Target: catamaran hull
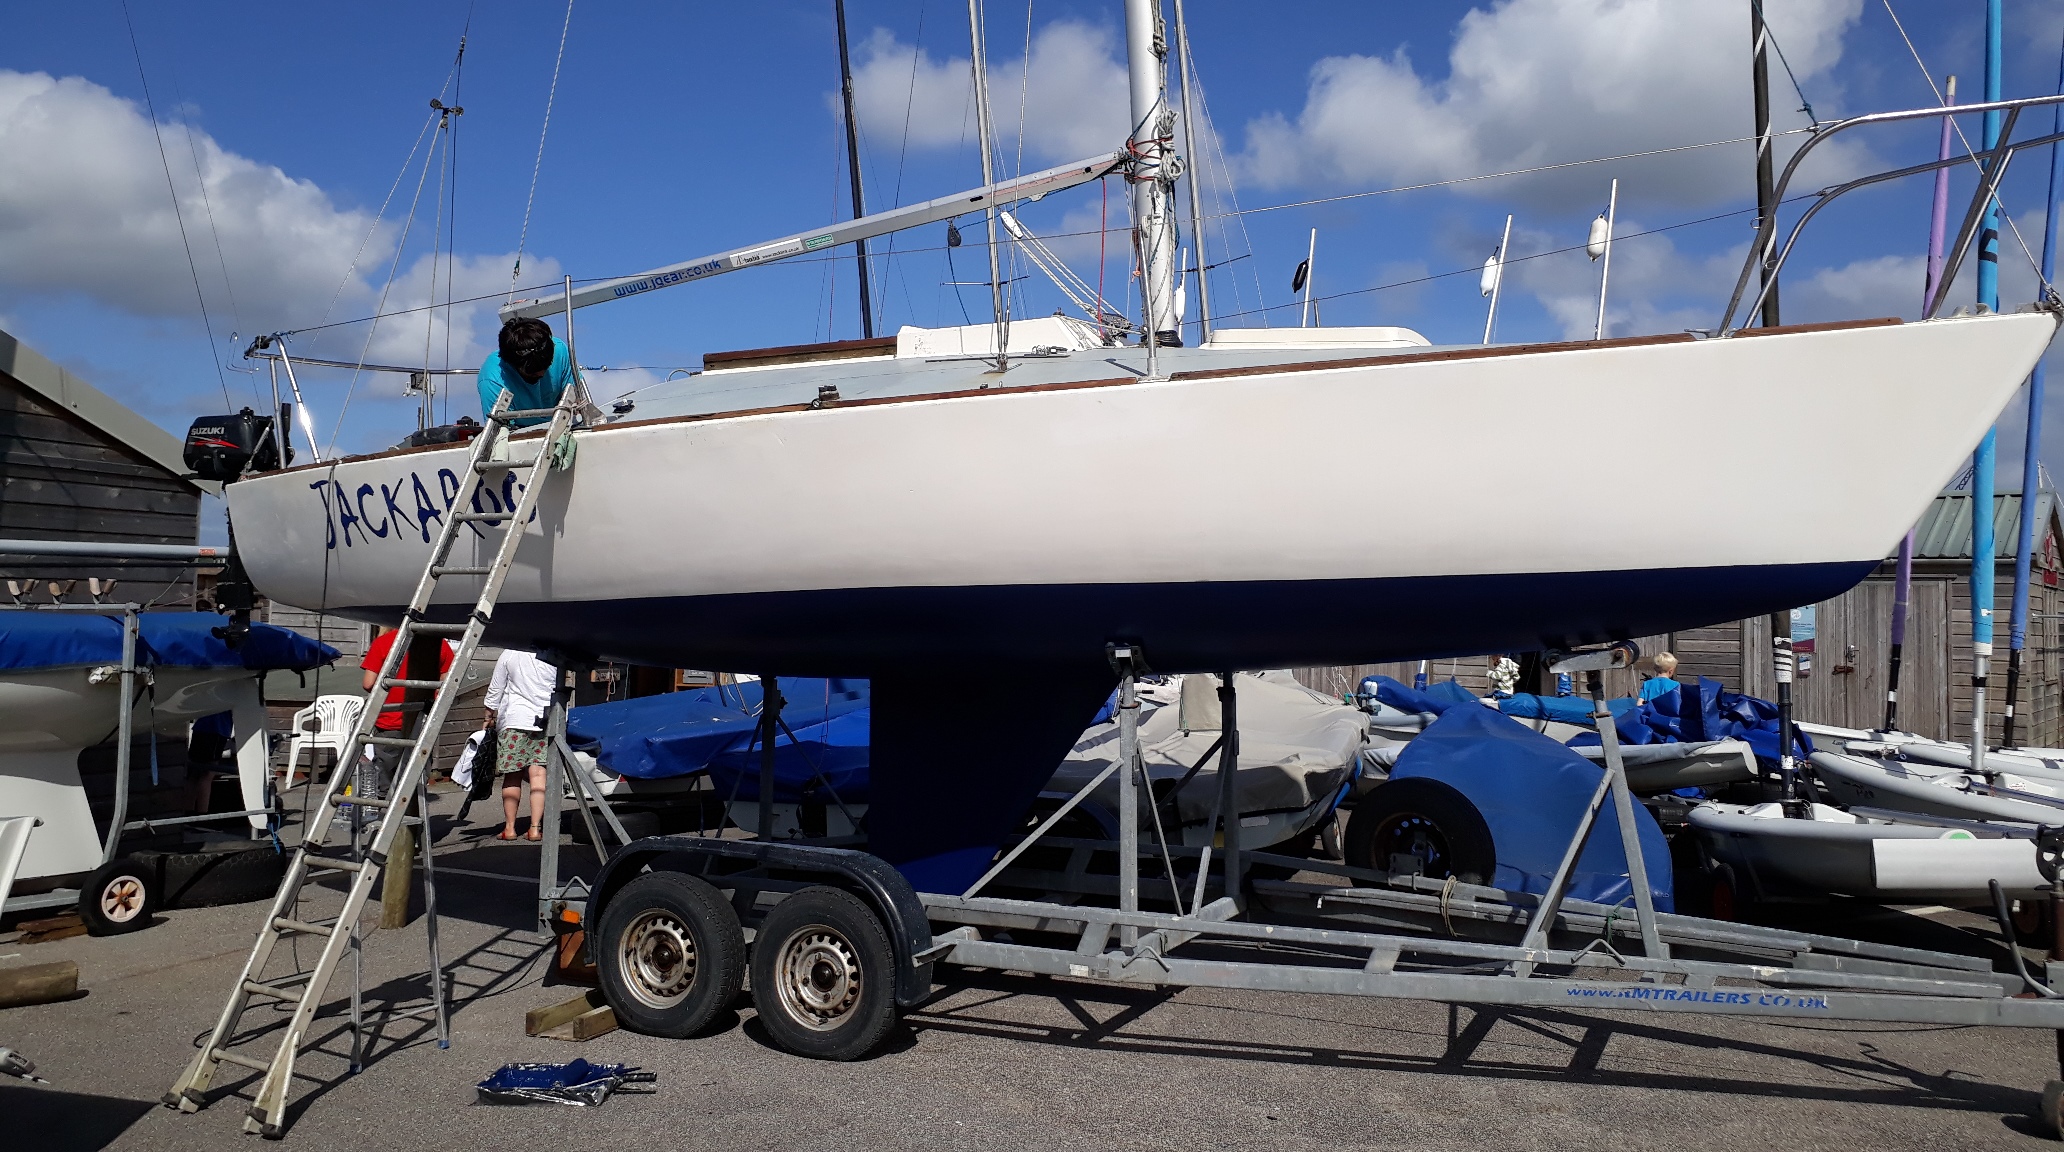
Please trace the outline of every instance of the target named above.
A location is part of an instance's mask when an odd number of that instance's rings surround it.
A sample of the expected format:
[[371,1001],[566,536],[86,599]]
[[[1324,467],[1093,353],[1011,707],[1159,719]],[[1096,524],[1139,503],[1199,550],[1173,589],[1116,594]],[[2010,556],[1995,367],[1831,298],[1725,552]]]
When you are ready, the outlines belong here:
[[[1483,357],[1412,356],[1354,366],[966,394],[824,410],[790,410],[607,426],[580,434],[577,466],[554,480],[516,558],[489,639],[658,664],[855,676],[947,666],[1097,662],[1108,639],[1138,641],[1159,670],[1212,670],[1525,649],[1662,631],[1823,599],[1854,583],[1884,556],[2010,398],[2055,331],[2050,315],[2013,315],[1691,342],[1567,348]],[[392,619],[411,595],[466,461],[463,449],[403,451],[248,479],[228,488],[238,547],[260,590],[277,600],[370,620]],[[453,563],[487,559],[494,530],[469,526]],[[439,611],[458,619],[468,602],[467,580],[445,580]]]

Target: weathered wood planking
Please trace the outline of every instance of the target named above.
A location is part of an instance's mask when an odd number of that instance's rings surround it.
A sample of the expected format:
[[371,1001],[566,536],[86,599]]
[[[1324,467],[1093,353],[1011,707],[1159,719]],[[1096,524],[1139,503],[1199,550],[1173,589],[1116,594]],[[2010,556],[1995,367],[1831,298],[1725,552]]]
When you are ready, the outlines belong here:
[[[55,407],[8,376],[0,375],[0,536],[191,545],[198,541],[200,494],[169,471],[82,419]],[[121,580],[118,597],[155,599],[158,607],[192,604],[192,578],[186,569],[135,565],[85,564],[71,558],[0,559],[0,578],[35,580],[38,600],[48,595],[43,586],[52,581],[80,580],[71,598],[85,600],[83,582],[88,576]]]

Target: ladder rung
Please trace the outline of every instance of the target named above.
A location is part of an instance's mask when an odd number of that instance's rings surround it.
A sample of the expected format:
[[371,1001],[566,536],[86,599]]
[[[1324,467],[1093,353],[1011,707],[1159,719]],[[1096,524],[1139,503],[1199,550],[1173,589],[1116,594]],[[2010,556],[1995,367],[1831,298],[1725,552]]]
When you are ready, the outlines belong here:
[[220,1048],[213,1050],[213,1055],[216,1060],[241,1066],[254,1071],[265,1073],[271,1071],[268,1063],[240,1055]]
[[432,577],[457,576],[482,576],[490,574],[494,569],[490,566],[436,566],[431,569]]
[[525,419],[531,419],[551,416],[557,414],[558,408],[550,408],[523,410],[508,410],[489,414],[489,419],[504,423]]
[[461,512],[452,514],[452,519],[456,522],[464,523],[471,522],[500,522],[510,518],[511,513],[507,511],[487,511],[485,512]]
[[469,625],[464,623],[450,624],[426,621],[407,622],[404,627],[412,631],[418,631],[435,634],[457,635],[462,634],[468,629]]
[[371,797],[363,797],[355,795],[340,799],[340,804],[353,804],[361,807],[382,809],[394,807],[394,802],[390,800]]
[[263,996],[290,1003],[298,1003],[301,998],[301,993],[288,991],[274,985],[246,980],[243,985],[243,990],[249,994]]
[[492,460],[478,462],[475,466],[475,470],[482,473],[493,471],[513,470],[531,467],[537,463],[537,457],[527,458],[528,459]]
[[362,861],[313,854],[304,849],[305,865],[312,869],[322,869],[352,872],[362,871],[366,864]]
[[[444,682],[439,680],[424,680],[402,679],[397,678],[386,681],[387,686],[408,689],[440,689],[444,688]],[[395,706],[383,706],[383,710],[396,710]]]
[[274,930],[312,935],[331,935],[333,927],[295,920],[285,917],[276,917],[273,922]]
[[418,742],[417,738],[411,737],[393,737],[374,735],[368,735],[361,738],[366,743],[388,746],[413,748]]

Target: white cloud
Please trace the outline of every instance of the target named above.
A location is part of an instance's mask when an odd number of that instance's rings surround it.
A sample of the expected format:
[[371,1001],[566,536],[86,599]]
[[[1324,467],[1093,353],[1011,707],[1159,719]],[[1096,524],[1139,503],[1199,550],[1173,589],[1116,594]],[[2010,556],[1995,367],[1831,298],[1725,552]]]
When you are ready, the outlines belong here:
[[[1266,185],[1342,184],[1361,187],[1440,180],[1549,163],[1750,135],[1747,8],[1736,0],[1501,0],[1461,18],[1444,79],[1421,73],[1404,47],[1388,56],[1332,55],[1313,65],[1305,106],[1293,119],[1276,113],[1248,123],[1245,168],[1250,178]],[[1748,144],[1631,163],[1476,186],[1469,191],[1561,209],[1597,198],[1606,180],[1615,175],[1649,202],[1708,203],[1746,191]],[[1841,56],[1843,35],[1861,13],[1862,0],[1796,0],[1771,12],[1771,24],[1800,80],[1832,110],[1827,73]],[[1774,100],[1781,111],[1791,102],[1781,70],[1773,64]],[[1777,128],[1800,127],[1802,116],[1780,115]],[[1830,171],[1846,158],[1830,155]]]
[[[1121,147],[1129,127],[1129,96],[1114,29],[1063,19],[1043,26],[1034,36],[1028,59],[991,59],[990,104],[997,153],[1008,170],[1016,155],[1021,118],[1027,159],[1065,161]],[[975,136],[971,61],[965,54],[936,60],[930,52],[902,42],[886,29],[877,29],[859,47],[854,79],[857,118],[875,149],[899,150],[905,140],[914,150],[970,146]]]
[[[140,106],[84,79],[0,70],[0,246],[0,302],[75,294],[137,318],[189,323],[197,317],[193,278],[199,276],[225,360],[242,351],[226,343],[233,327],[244,335],[370,314],[395,256],[396,227],[373,228],[370,212],[338,207],[318,185],[227,150],[199,129],[183,123],[159,124],[165,157]],[[373,362],[422,363],[427,325],[433,360],[445,356],[447,314],[442,311],[384,319],[368,341],[365,324],[331,330],[303,345],[318,355],[352,359],[364,348]],[[383,307],[391,314],[445,296],[443,264],[431,288],[426,214]],[[450,351],[455,364],[484,357],[497,323],[490,300],[453,309]],[[461,299],[505,289],[514,254],[460,255],[452,271],[452,295]],[[532,283],[556,279],[557,263],[532,253],[524,261]],[[176,216],[165,173],[168,164],[179,205]]]
[[[192,281],[151,123],[133,103],[81,78],[0,70],[0,224],[0,293],[80,292],[139,316],[191,316],[195,308]],[[316,185],[222,149],[212,138],[183,124],[161,126],[187,234],[213,305],[227,307],[208,223],[211,216],[240,306],[275,320],[316,318],[336,288],[371,221],[365,213],[338,209]],[[194,177],[196,152],[206,189],[206,203]]]

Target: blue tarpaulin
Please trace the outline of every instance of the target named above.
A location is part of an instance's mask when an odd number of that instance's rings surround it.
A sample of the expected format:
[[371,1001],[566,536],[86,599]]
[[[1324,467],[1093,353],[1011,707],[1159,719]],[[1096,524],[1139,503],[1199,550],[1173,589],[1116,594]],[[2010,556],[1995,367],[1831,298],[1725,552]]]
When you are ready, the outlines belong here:
[[[1695,742],[1734,738],[1747,742],[1758,760],[1774,768],[1779,758],[1779,739],[1776,706],[1770,702],[1727,690],[1719,682],[1703,677],[1642,704],[1625,698],[1608,702],[1621,743],[1636,745],[1658,743]],[[1811,738],[1795,728],[1796,756],[1802,759],[1813,752]],[[1573,746],[1598,745],[1599,737],[1594,733],[1581,733],[1568,742]],[[1509,708],[1500,707],[1509,714],[1527,715]],[[1515,697],[1503,704],[1514,704],[1523,698]]]
[[[245,644],[233,650],[211,631],[229,624],[228,617],[210,612],[139,613],[136,655],[138,665],[302,671],[328,664],[341,655],[336,649],[287,629],[260,623],[251,625]],[[0,612],[0,669],[27,669],[119,664],[122,658],[122,616],[80,612],[24,610]]]
[[[574,747],[594,753],[605,770],[634,779],[656,779],[710,772],[719,794],[728,799],[758,800],[759,755],[756,738],[762,691],[757,681],[581,707],[568,712],[568,736]],[[830,800],[827,787],[844,803],[865,803],[868,791],[870,692],[867,680],[782,677],[779,682],[784,704],[781,717],[789,729],[776,735],[776,801]]]
[[1408,713],[1441,713],[1455,703],[1479,703],[1478,698],[1452,679],[1431,685],[1424,689],[1414,689],[1388,676],[1377,675],[1364,678],[1359,689],[1363,695],[1372,696],[1381,703]]
[[[1544,892],[1604,769],[1552,739],[1482,706],[1447,709],[1402,751],[1390,779],[1422,777],[1456,788],[1476,806],[1491,831],[1497,862],[1493,886],[1538,894]],[[1578,861],[1570,896],[1613,905],[1630,896],[1627,865],[1613,808],[1609,799]],[[1672,869],[1667,845],[1659,826],[1645,807],[1636,803],[1634,810],[1645,868],[1658,910],[1672,910]]]

